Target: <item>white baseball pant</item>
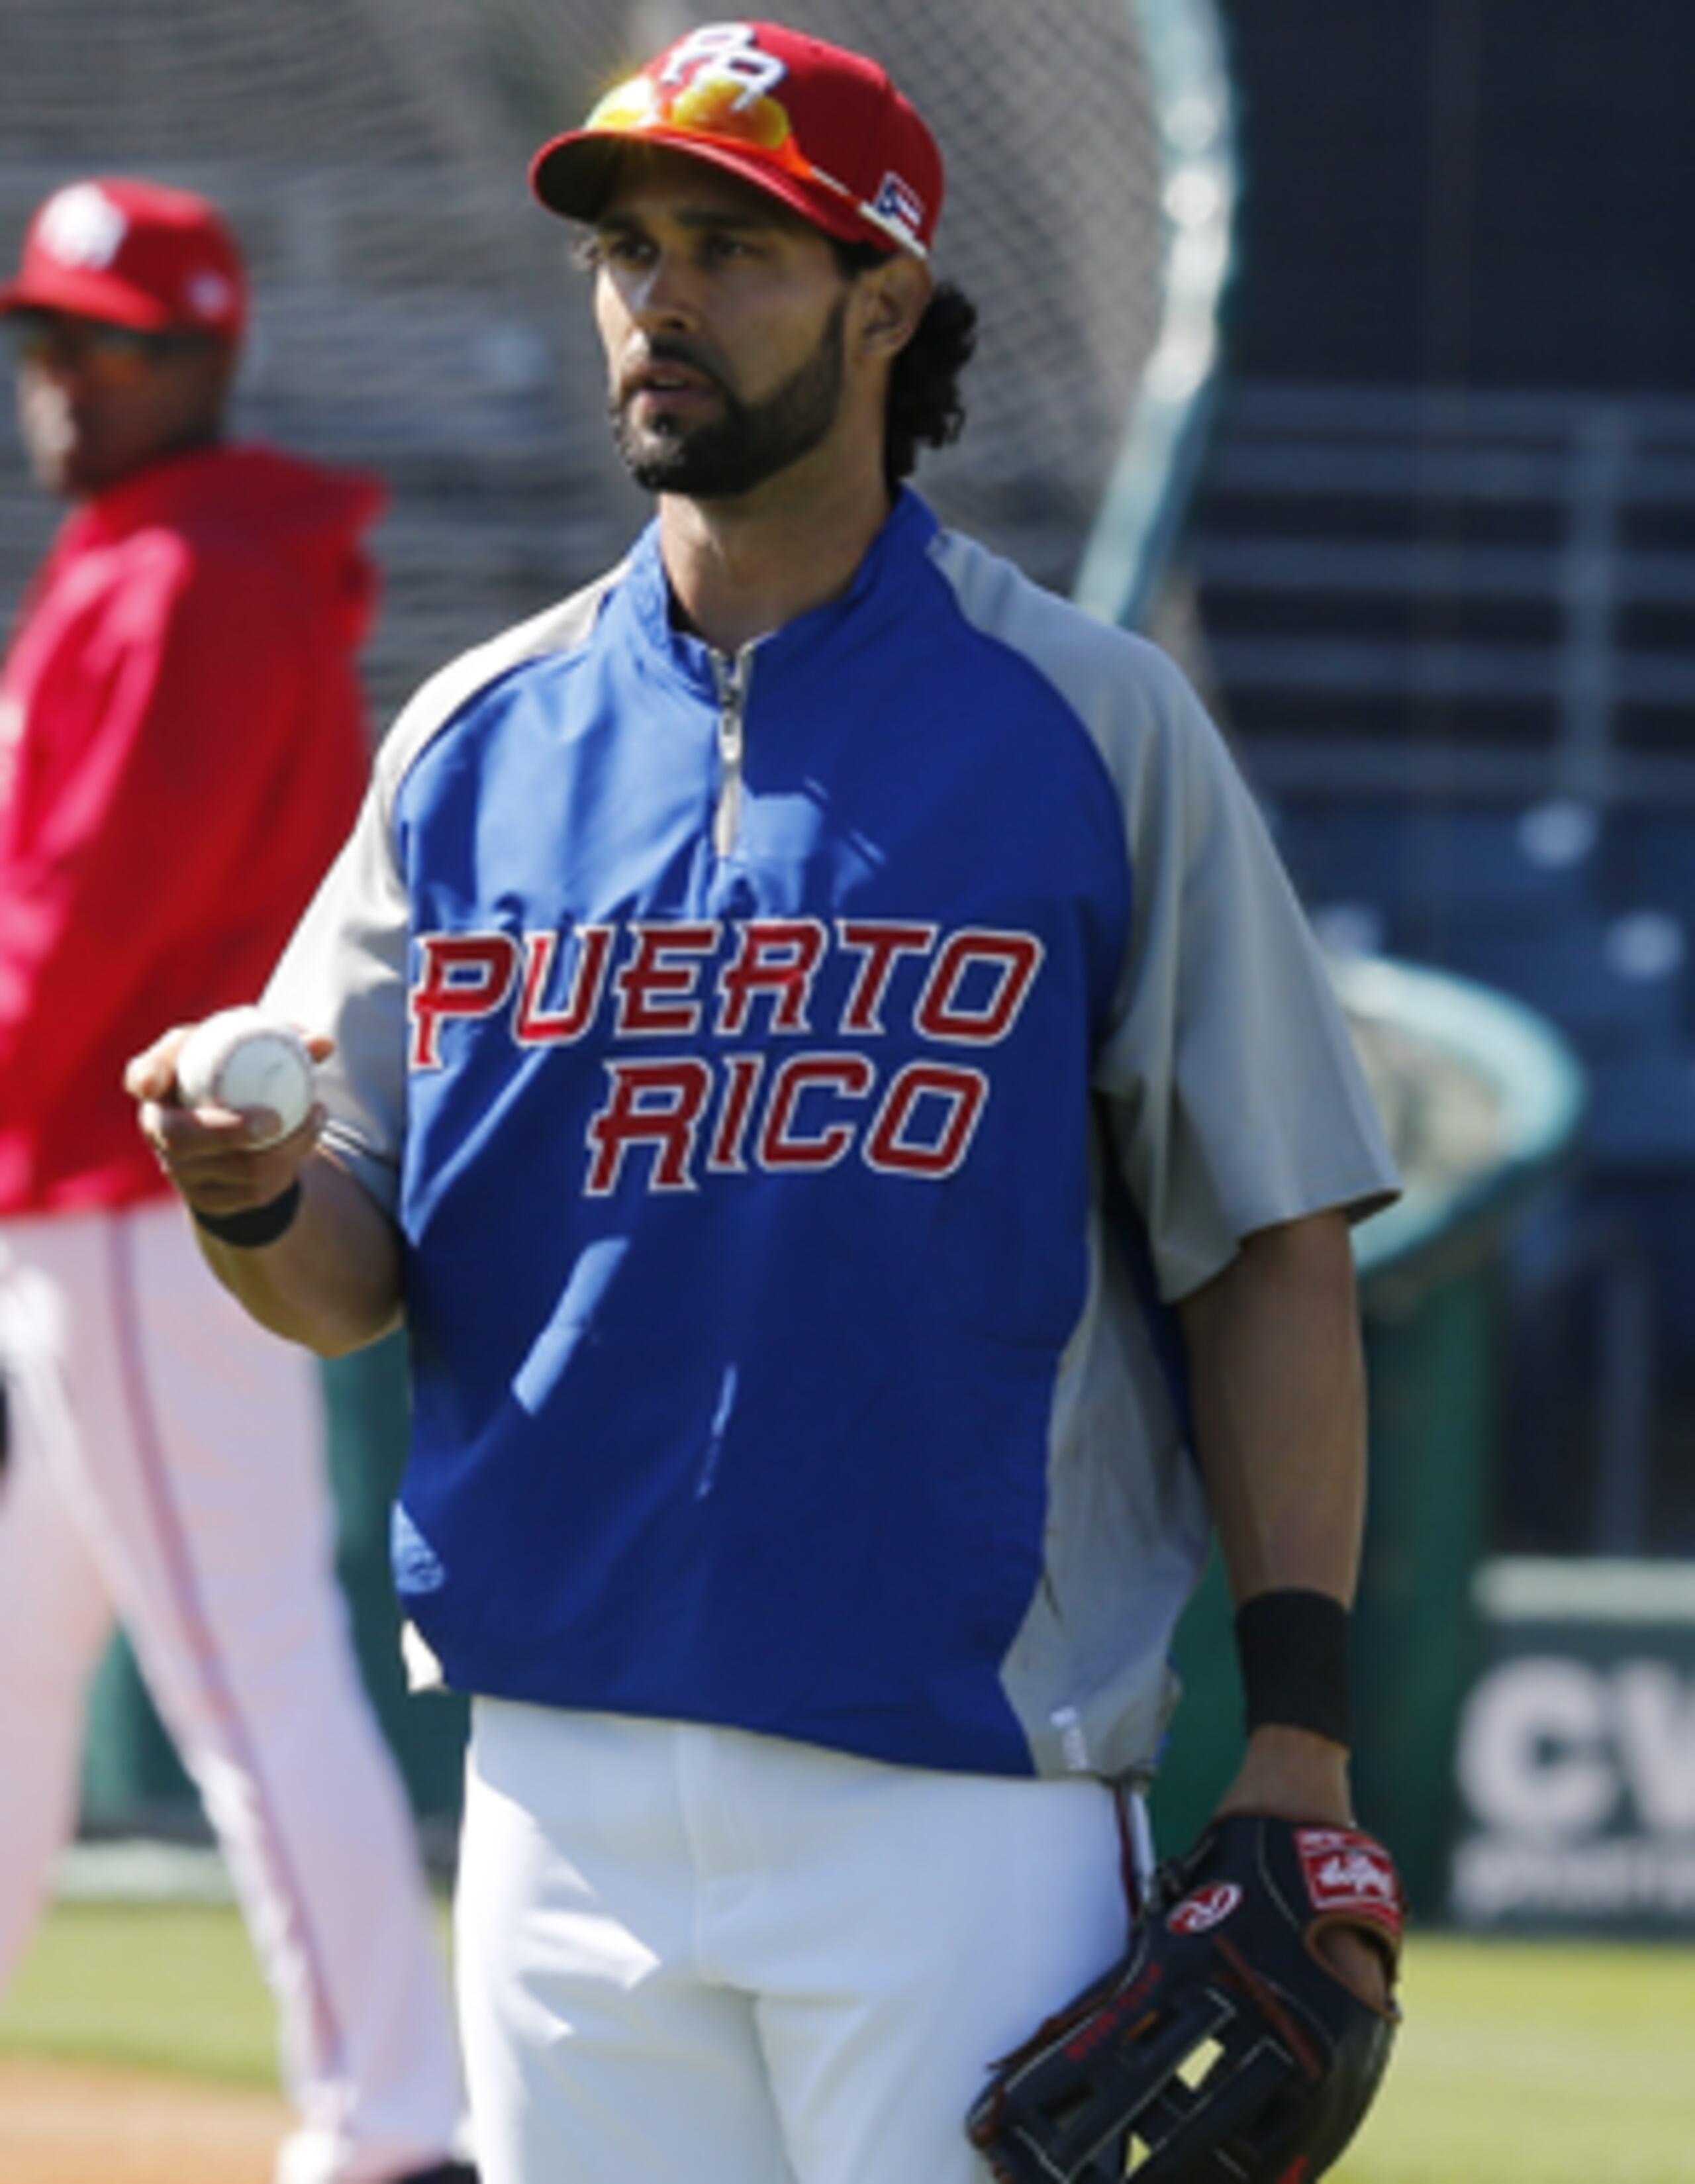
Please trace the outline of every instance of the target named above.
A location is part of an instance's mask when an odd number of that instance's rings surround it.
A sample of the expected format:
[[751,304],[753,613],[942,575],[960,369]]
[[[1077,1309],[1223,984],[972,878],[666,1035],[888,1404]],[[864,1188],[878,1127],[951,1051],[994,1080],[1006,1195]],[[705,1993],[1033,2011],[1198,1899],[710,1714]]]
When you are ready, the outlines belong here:
[[1111,1795],[1096,1781],[1006,1780],[900,1769],[736,1731],[476,1701],[456,1918],[461,2020],[484,2184],[987,2184],[988,2171],[964,2139],[962,2120],[990,2065],[1122,1953],[1128,1936],[1119,1835]]
[[47,1893],[54,1856],[74,1829],[86,1687],[118,1614],[217,1832],[281,2017],[283,2076],[301,2120],[279,2155],[278,2184],[381,2184],[444,2158],[461,2132],[463,2103],[444,1971],[435,1944],[409,1810],[360,1685],[334,1569],[319,1373],[308,1355],[261,1332],[212,1279],[174,1201],[128,1211],[0,1223],[0,1359],[8,1383],[12,1444],[0,1500],[0,1989],[15,1969]]

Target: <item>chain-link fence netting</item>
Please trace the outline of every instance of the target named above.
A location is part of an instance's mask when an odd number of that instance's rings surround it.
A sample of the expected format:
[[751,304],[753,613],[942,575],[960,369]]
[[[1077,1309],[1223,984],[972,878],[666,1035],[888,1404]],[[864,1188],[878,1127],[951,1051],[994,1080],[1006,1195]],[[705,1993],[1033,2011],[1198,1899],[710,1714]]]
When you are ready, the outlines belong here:
[[[524,176],[529,153],[633,62],[715,9],[665,0],[8,0],[0,33],[0,255],[12,262],[31,209],[58,184],[90,172],[141,174],[204,191],[224,204],[249,252],[258,297],[238,418],[241,430],[382,472],[393,503],[379,538],[389,601],[369,663],[379,718],[442,657],[557,597],[617,557],[645,511],[609,454],[599,364],[564,229],[530,201]],[[1162,172],[1144,53],[1126,0],[952,0],[944,10],[887,0],[792,0],[784,19],[881,57],[936,126],[948,163],[951,195],[936,262],[978,302],[983,326],[964,440],[925,465],[920,482],[945,515],[1063,588],[1073,577],[1159,324]],[[0,614],[8,617],[56,515],[28,487],[13,434],[0,450]]]

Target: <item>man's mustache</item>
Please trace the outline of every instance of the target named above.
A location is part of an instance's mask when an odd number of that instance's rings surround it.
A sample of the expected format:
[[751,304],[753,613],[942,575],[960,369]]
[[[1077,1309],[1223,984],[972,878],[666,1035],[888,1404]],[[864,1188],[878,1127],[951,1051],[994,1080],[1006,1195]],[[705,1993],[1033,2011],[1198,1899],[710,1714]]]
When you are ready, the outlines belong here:
[[730,391],[712,363],[687,341],[673,337],[661,337],[647,344],[640,359],[625,367],[620,378],[617,392],[620,405],[625,403],[667,365],[678,365],[699,378],[716,392],[727,395]]

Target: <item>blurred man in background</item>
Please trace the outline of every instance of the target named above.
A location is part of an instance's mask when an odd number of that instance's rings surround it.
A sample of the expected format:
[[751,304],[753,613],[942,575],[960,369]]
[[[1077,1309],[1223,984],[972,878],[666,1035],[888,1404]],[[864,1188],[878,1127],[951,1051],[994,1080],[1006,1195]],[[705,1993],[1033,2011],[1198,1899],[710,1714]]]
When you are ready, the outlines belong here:
[[16,355],[22,438],[39,485],[74,506],[30,593],[0,680],[0,1346],[10,1424],[0,1534],[0,1988],[19,1962],[75,1816],[83,1692],[118,1614],[220,1840],[281,2016],[285,2078],[301,2118],[278,2163],[281,2184],[462,2184],[474,2174],[453,2153],[463,2108],[448,2009],[404,1797],[360,1691],[336,1583],[319,1380],[310,1358],[258,1333],[207,1273],[179,1206],[134,1130],[121,1064],[161,1018],[188,1018],[253,996],[356,809],[367,755],[355,651],[373,619],[376,577],[360,542],[382,501],[376,482],[221,437],[247,309],[243,264],[223,219],[197,196],[108,178],[62,188],[38,210],[0,309]]

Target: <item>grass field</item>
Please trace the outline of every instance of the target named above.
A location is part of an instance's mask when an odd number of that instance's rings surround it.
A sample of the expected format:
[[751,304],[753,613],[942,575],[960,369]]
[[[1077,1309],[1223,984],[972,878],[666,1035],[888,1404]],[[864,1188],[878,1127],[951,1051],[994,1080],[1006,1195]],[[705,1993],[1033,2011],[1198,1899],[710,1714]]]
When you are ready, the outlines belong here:
[[[1504,1944],[1422,1936],[1410,1947],[1404,1990],[1408,2020],[1387,2086],[1335,2184],[1695,2184],[1695,1949]],[[125,2064],[222,2082],[274,2086],[273,2017],[235,1912],[220,1905],[161,1906],[69,1902],[53,1912],[0,2017],[0,2052]]]

